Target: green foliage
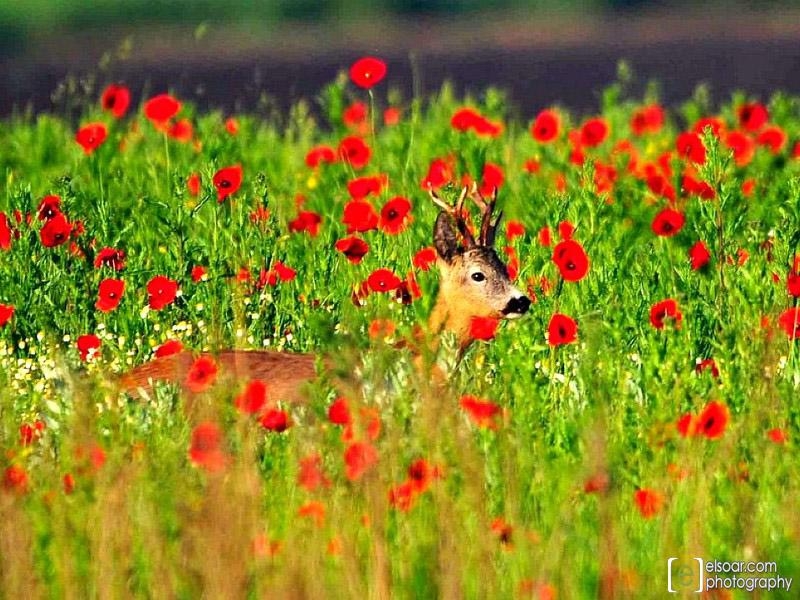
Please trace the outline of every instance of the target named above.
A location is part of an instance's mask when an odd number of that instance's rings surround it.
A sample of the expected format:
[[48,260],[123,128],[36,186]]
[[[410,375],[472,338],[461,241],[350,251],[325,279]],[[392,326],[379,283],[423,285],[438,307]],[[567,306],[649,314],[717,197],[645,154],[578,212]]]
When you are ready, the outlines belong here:
[[[316,124],[304,103],[276,122],[238,114],[236,134],[227,132],[224,115],[184,106],[180,114],[193,124],[192,141],[180,143],[152,125],[137,108],[120,121],[86,105],[80,123],[103,121],[109,138],[86,156],[70,123],[50,115],[20,116],[0,125],[0,208],[12,225],[11,249],[0,252],[0,303],[15,306],[14,317],[0,329],[0,462],[5,478],[0,493],[0,595],[106,597],[378,597],[545,597],[550,585],[562,597],[663,597],[667,557],[776,561],[783,577],[800,575],[797,530],[798,355],[776,319],[795,302],[785,291],[800,231],[800,164],[788,144],[775,153],[759,145],[748,164],[738,164],[724,140],[703,132],[706,164],[691,166],[675,153],[675,137],[711,111],[703,88],[657,131],[634,136],[630,123],[641,102],[626,95],[631,74],[623,64],[618,82],[603,93],[601,114],[611,133],[595,147],[584,147],[585,164],[576,166],[569,134],[585,121],[561,110],[562,132],[553,144],[534,141],[528,123],[513,122],[505,96],[495,90],[461,101],[446,84],[434,98],[392,102],[403,112],[398,125],[382,125],[383,96],[352,89],[343,75],[319,94],[323,124]],[[510,246],[521,260],[516,284],[536,299],[525,318],[503,323],[493,342],[475,342],[443,388],[398,341],[412,342],[434,306],[438,273],[413,267],[413,256],[430,242],[437,210],[420,184],[436,157],[454,171],[441,196],[456,196],[463,177],[481,182],[487,162],[503,169],[499,201],[507,219],[521,222],[526,232],[512,241],[501,233],[496,247],[505,261]],[[153,348],[173,338],[195,351],[231,348],[313,352],[340,371],[313,383],[306,405],[285,406],[294,425],[282,433],[271,432],[233,406],[245,382],[232,382],[195,395],[163,385],[147,398],[129,399],[113,386],[118,374],[153,357]],[[333,245],[349,234],[342,218],[350,180],[385,173],[389,185],[368,199],[377,210],[397,195],[414,205],[406,229],[395,235],[373,230],[360,234],[370,247],[361,264],[351,264]],[[341,112],[356,99],[372,110],[361,132],[373,155],[362,170],[342,161],[309,168],[305,155],[319,144],[336,148],[351,131]],[[569,220],[591,263],[587,277],[565,282],[538,234],[546,226],[557,244],[561,222]],[[354,303],[363,282],[379,267],[414,276],[423,296],[404,306],[390,294],[373,293]],[[195,427],[208,419],[221,425],[225,467],[207,474],[188,457]],[[43,248],[38,205],[47,194],[59,195],[63,213],[80,228],[63,246]],[[680,436],[675,423],[686,413],[700,414],[713,399],[726,405],[730,418],[720,437]],[[687,222],[675,236],[655,236],[651,228],[655,215],[672,204],[648,182],[648,166],[664,175]],[[388,500],[419,457],[440,470],[406,512]],[[353,440],[370,440],[378,450],[378,466],[352,481],[342,456]],[[769,104],[770,118],[794,143],[800,130],[796,98],[778,93]],[[497,137],[456,131],[449,120],[464,105],[504,127]],[[177,280],[181,294],[163,310],[148,309],[147,283],[158,274]],[[494,428],[475,426],[458,403],[466,393],[500,406]],[[578,324],[578,341],[557,347],[547,343],[548,323],[555,312],[570,315]],[[99,283],[110,276],[124,278],[126,288],[118,308],[106,314],[95,307]],[[220,203],[213,182],[215,172],[234,164],[243,167],[242,188]],[[350,399],[355,428],[349,433],[327,421],[328,406],[340,394]],[[300,484],[301,460],[316,453],[328,484],[310,492]],[[667,298],[675,299],[683,318],[657,330],[650,322],[652,305]],[[653,490],[664,502],[650,519],[642,515],[633,497],[637,489]],[[289,230],[301,210],[321,215],[319,235]],[[708,183],[716,197],[705,201],[681,188],[684,173]],[[104,247],[125,250],[124,271],[94,265]],[[94,333],[102,342],[97,359],[81,361],[75,340]],[[692,270],[687,251],[702,239],[712,255],[705,269]],[[258,283],[279,261],[297,271],[292,280]],[[735,130],[742,94],[717,112]],[[24,494],[7,480],[11,466],[23,467],[29,478]],[[19,427],[41,420],[45,430],[22,445]],[[371,324],[388,318],[396,330],[370,336]],[[721,376],[695,369],[698,360],[714,358]],[[202,179],[199,196],[191,196],[185,181],[194,172]],[[774,443],[766,432],[779,428],[789,440]],[[367,434],[371,417],[380,420],[380,433]],[[74,476],[75,488],[65,494],[63,476]],[[191,277],[196,265],[208,271],[200,282]],[[657,102],[657,87],[649,86],[646,102]],[[748,180],[756,182],[752,196],[742,190]],[[610,189],[601,179],[614,170]]]

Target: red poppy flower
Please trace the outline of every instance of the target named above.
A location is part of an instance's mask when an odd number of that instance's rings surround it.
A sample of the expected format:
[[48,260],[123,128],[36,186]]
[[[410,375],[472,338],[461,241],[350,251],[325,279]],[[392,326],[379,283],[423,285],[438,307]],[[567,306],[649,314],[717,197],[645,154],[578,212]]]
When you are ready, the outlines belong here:
[[68,240],[73,228],[72,224],[70,224],[62,213],[60,213],[47,221],[40,231],[40,238],[43,245],[49,248],[56,247],[63,244]]
[[20,441],[20,445],[25,446],[31,445],[34,441],[39,439],[46,428],[46,424],[42,421],[38,419],[32,424],[28,423],[24,423],[19,427]]
[[285,431],[292,425],[291,421],[287,412],[283,410],[275,408],[271,408],[266,411],[259,420],[259,423],[266,429],[278,433]]
[[740,126],[749,131],[755,132],[759,130],[765,125],[769,118],[769,114],[767,108],[762,104],[758,102],[744,104],[737,109],[737,113],[739,120]]
[[609,131],[608,125],[603,118],[597,117],[586,121],[581,128],[580,133],[580,143],[585,146],[591,147],[595,147],[601,144],[607,138]]
[[417,495],[411,481],[407,481],[394,487],[390,488],[388,498],[390,505],[396,509],[407,513],[413,506]]
[[756,143],[761,146],[766,146],[772,154],[777,154],[781,152],[785,146],[787,141],[787,135],[782,129],[776,126],[772,126],[764,129],[756,138]]
[[98,295],[98,299],[95,304],[96,308],[102,312],[109,312],[117,308],[121,300],[125,287],[125,281],[118,279],[105,279],[99,284]]
[[289,222],[289,231],[294,233],[303,232],[307,232],[313,237],[318,235],[321,222],[321,216],[312,211],[300,211],[295,219]]
[[666,208],[657,214],[654,219],[651,226],[654,233],[659,236],[669,237],[677,234],[681,229],[685,222],[685,216],[680,212],[670,208]]
[[16,493],[21,495],[28,491],[29,483],[29,477],[24,468],[18,465],[10,465],[4,470],[3,481],[3,486],[7,491]]
[[548,326],[548,344],[555,346],[572,343],[577,340],[577,323],[570,317],[563,314],[557,313],[552,316]]
[[469,108],[461,108],[454,113],[451,119],[451,127],[461,132],[474,131],[477,135],[495,137],[501,133],[503,129],[501,124],[490,121],[473,109]]
[[217,191],[218,202],[222,202],[229,196],[239,190],[242,182],[242,168],[239,164],[234,166],[221,168],[214,176],[212,181]]
[[662,128],[665,119],[664,110],[660,105],[655,104],[649,106],[643,107],[635,111],[631,120],[631,128],[634,134],[638,136],[650,133],[656,133]]
[[379,216],[370,202],[359,200],[352,200],[347,203],[344,208],[342,221],[347,227],[347,233],[364,232],[372,230],[377,228],[379,223]]
[[453,180],[453,167],[445,159],[437,158],[432,161],[429,167],[428,172],[421,182],[421,188],[426,191],[431,190],[437,190]]
[[272,268],[277,275],[280,281],[284,282],[293,281],[296,277],[296,270],[283,263],[282,261],[275,261]]
[[767,431],[767,437],[773,442],[777,444],[785,444],[788,440],[788,435],[783,429],[779,428],[774,428]]
[[526,172],[530,174],[536,174],[540,172],[541,168],[541,161],[534,159],[527,159],[524,163],[523,167]]
[[370,274],[367,280],[370,289],[374,292],[389,292],[398,288],[402,282],[393,272],[385,268],[381,268],[374,271]]
[[561,240],[571,240],[575,230],[575,226],[571,222],[567,221],[563,221],[558,224],[558,228],[559,236]]
[[150,99],[146,102],[144,107],[145,115],[148,119],[156,125],[163,127],[167,121],[177,114],[181,108],[181,103],[169,94],[160,94]]
[[104,247],[97,255],[94,262],[94,267],[96,268],[109,267],[115,271],[119,271],[125,269],[125,251],[108,247]]
[[689,257],[692,270],[698,270],[702,269],[708,265],[711,257],[710,251],[703,241],[698,241],[689,249]]
[[196,426],[192,433],[191,442],[189,453],[190,460],[195,464],[210,472],[216,472],[221,470],[225,467],[226,459],[225,454],[221,448],[222,438],[222,433],[218,425],[213,422],[203,422]]
[[191,141],[193,136],[193,127],[191,123],[188,119],[181,119],[173,124],[168,130],[167,133],[170,137],[180,142],[185,143]]
[[126,114],[130,104],[130,92],[127,87],[115,84],[111,84],[106,87],[101,96],[101,105],[104,110],[112,113],[115,118],[120,119]]
[[442,477],[438,468],[432,468],[423,457],[414,461],[410,464],[407,472],[408,476],[408,480],[412,485],[415,493],[424,493],[430,485],[432,480],[437,477]]
[[3,327],[7,325],[13,316],[16,308],[12,305],[0,304],[0,327]]
[[682,189],[686,194],[699,196],[701,199],[708,200],[714,199],[716,195],[715,191],[707,182],[697,180],[688,173],[683,175],[681,185]]
[[177,340],[169,340],[156,348],[154,354],[156,358],[162,358],[180,353],[184,348],[182,343]]
[[406,280],[402,282],[395,291],[395,300],[405,305],[408,305],[412,303],[414,299],[419,299],[422,295],[421,291],[412,271],[409,271],[407,275]]
[[101,341],[95,334],[86,334],[78,337],[76,344],[80,355],[81,360],[86,361],[97,354],[101,345]]
[[381,191],[388,183],[388,177],[384,174],[381,175],[357,178],[349,181],[347,185],[348,191],[353,199],[358,200],[362,200],[371,194],[376,195],[380,195]]
[[237,120],[233,117],[229,117],[225,122],[225,128],[228,133],[233,136],[237,135],[239,131],[239,124]]
[[309,501],[302,505],[298,510],[298,516],[312,519],[317,527],[321,527],[324,523],[326,514],[326,507],[319,501]]
[[796,298],[800,297],[800,274],[796,271],[792,271],[787,276],[787,291],[792,297]]
[[379,456],[376,449],[369,442],[353,442],[347,448],[344,455],[344,459],[346,466],[346,475],[349,480],[354,481],[359,479],[368,471],[377,464]]
[[513,526],[506,521],[503,517],[497,517],[493,519],[490,527],[492,532],[496,535],[501,544],[508,546],[512,546]]
[[476,128],[476,122],[483,118],[478,112],[470,108],[461,108],[456,111],[451,118],[451,127],[461,132],[465,132]]
[[662,175],[657,173],[652,174],[647,176],[646,181],[647,186],[653,193],[664,197],[673,202],[675,201],[676,197],[674,187],[669,182],[669,180]]
[[634,495],[634,501],[641,515],[645,518],[652,518],[659,512],[663,506],[664,498],[662,494],[656,491],[649,489],[638,489]]
[[534,139],[540,142],[545,143],[551,142],[558,137],[560,130],[560,119],[558,115],[554,110],[546,109],[540,112],[536,117],[530,129],[530,133]]
[[519,258],[514,247],[510,246],[506,246],[504,250],[508,258],[506,269],[509,279],[513,281],[517,278],[519,272],[520,264]]
[[347,260],[354,264],[359,264],[363,258],[369,251],[369,246],[365,241],[355,236],[352,236],[338,240],[335,245],[336,250],[342,253],[346,256]]
[[193,282],[198,283],[202,281],[206,278],[207,274],[207,270],[204,266],[200,265],[194,265],[191,270],[191,277]]
[[331,423],[344,426],[351,424],[351,416],[348,402],[346,398],[339,397],[331,404],[328,410],[328,418]]
[[368,145],[359,137],[354,136],[350,136],[343,139],[338,146],[338,154],[341,160],[350,164],[355,169],[360,170],[367,166],[370,160],[371,155],[371,151]]
[[470,338],[478,340],[489,341],[493,339],[496,335],[500,320],[492,317],[473,317],[470,322]]
[[384,110],[383,116],[384,120],[384,124],[387,126],[393,126],[397,125],[400,121],[401,116],[401,112],[399,108],[395,107],[389,107]]
[[706,128],[710,128],[712,134],[719,139],[725,131],[725,125],[721,118],[715,117],[703,117],[696,122],[692,128],[693,133],[703,134]]
[[463,395],[460,400],[460,406],[464,409],[475,424],[480,427],[484,428],[497,429],[497,424],[496,419],[500,414],[501,410],[499,406],[493,402],[481,400],[469,395]]
[[326,146],[318,146],[311,149],[305,156],[305,163],[310,168],[316,168],[323,163],[334,163],[336,160],[336,153],[333,148]]
[[216,362],[211,358],[207,356],[201,356],[194,361],[188,372],[184,383],[189,390],[195,393],[199,393],[204,391],[213,385],[216,380],[218,372],[218,368]]
[[482,177],[479,192],[483,197],[489,197],[502,187],[504,183],[504,174],[502,168],[495,164],[486,162],[483,168]]
[[39,219],[44,221],[49,220],[61,213],[61,198],[57,195],[47,195],[41,200],[37,209]]
[[572,282],[577,282],[584,278],[588,271],[589,267],[589,260],[581,244],[574,240],[570,239],[561,242],[555,246],[553,253],[552,260],[557,266],[564,280]]
[[719,378],[720,374],[716,361],[712,358],[706,358],[708,359],[703,359],[698,362],[695,368],[696,373],[700,374],[705,371],[709,371],[714,378]]
[[[257,289],[262,289],[266,286],[276,286],[278,282],[278,277],[277,273],[273,270],[267,270],[262,268],[259,275],[259,278],[256,284]],[[247,278],[241,281],[249,281],[249,270],[247,273]]]
[[435,248],[431,247],[425,247],[418,251],[414,256],[412,260],[413,266],[427,272],[430,269],[431,265],[435,263],[437,258],[437,254]]
[[350,77],[354,84],[365,89],[369,89],[378,84],[385,77],[387,70],[386,64],[381,60],[371,56],[360,58],[360,59],[353,63],[349,71]]
[[518,221],[511,220],[507,222],[506,229],[506,238],[508,242],[512,242],[515,238],[524,236],[526,232],[524,224]]
[[147,285],[147,290],[149,297],[149,305],[152,310],[160,310],[173,302],[177,296],[178,286],[177,282],[165,276],[160,275],[152,278]]
[[778,320],[778,324],[786,333],[790,340],[800,337],[800,307],[794,307],[788,309],[781,314]]
[[97,122],[88,124],[82,127],[77,131],[75,139],[78,144],[81,145],[86,155],[93,153],[105,140],[107,136],[107,130],[105,124]]
[[350,128],[356,127],[365,123],[367,116],[367,105],[363,102],[357,101],[349,106],[343,111],[342,118],[344,124]]
[[264,223],[268,221],[271,213],[265,206],[259,205],[255,210],[250,212],[249,216],[250,222],[256,224],[260,223]]
[[410,213],[412,206],[408,199],[399,196],[391,199],[384,205],[381,211],[379,223],[380,229],[385,233],[395,235],[403,231],[412,220]]
[[681,157],[686,158],[695,163],[700,164],[704,164],[706,159],[706,150],[701,138],[697,133],[691,132],[683,132],[677,137],[676,144],[676,150]]
[[696,425],[696,417],[690,413],[686,413],[677,420],[676,427],[682,437],[689,437],[695,435]]
[[726,405],[716,401],[709,402],[698,417],[696,427],[696,434],[701,434],[710,439],[717,439],[723,435],[729,420],[729,411]]
[[74,476],[70,473],[66,473],[63,477],[62,481],[63,483],[63,488],[64,494],[69,495],[73,493],[75,488],[75,480]]
[[744,133],[739,131],[731,131],[723,139],[725,146],[732,150],[735,164],[740,167],[745,166],[751,162],[755,154],[755,144],[752,138]]
[[0,250],[8,251],[11,247],[12,230],[7,215],[0,211]]
[[551,234],[550,228],[547,226],[543,226],[539,231],[538,236],[539,244],[545,247],[549,247],[552,243]]
[[609,490],[610,482],[610,478],[608,474],[604,472],[600,472],[588,478],[584,483],[583,491],[587,494],[596,493],[604,493]]
[[679,329],[682,315],[675,300],[670,298],[656,303],[651,307],[650,314],[650,323],[657,329],[663,329],[665,326],[665,319],[670,319],[674,321],[674,326]]
[[298,484],[309,492],[312,492],[319,488],[329,487],[331,483],[324,473],[322,467],[322,460],[320,454],[312,454],[301,459],[299,463]]
[[234,406],[240,411],[247,414],[256,414],[262,411],[267,402],[267,386],[262,380],[252,380],[246,387],[244,391],[234,399]]

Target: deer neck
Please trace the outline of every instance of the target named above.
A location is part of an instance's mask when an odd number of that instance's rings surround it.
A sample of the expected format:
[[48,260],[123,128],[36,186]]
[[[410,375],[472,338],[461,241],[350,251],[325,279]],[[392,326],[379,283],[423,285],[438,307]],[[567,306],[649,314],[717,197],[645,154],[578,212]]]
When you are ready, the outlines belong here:
[[449,296],[446,289],[440,289],[436,303],[431,313],[428,324],[429,331],[432,338],[433,349],[438,349],[440,338],[443,333],[448,332],[455,335],[461,354],[465,351],[472,341],[470,333],[471,319],[469,312],[465,307],[448,300]]

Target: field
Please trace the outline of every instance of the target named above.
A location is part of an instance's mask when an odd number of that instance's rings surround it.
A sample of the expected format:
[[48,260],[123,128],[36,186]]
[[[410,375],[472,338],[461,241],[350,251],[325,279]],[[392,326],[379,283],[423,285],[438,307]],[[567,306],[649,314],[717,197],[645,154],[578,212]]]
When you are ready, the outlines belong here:
[[[560,107],[544,107],[533,122],[520,122],[499,90],[457,99],[446,84],[433,98],[404,98],[381,83],[381,62],[365,62],[343,72],[314,99],[281,116],[202,114],[164,91],[132,103],[124,86],[93,90],[77,120],[57,115],[18,115],[0,125],[0,598],[662,598],[671,586],[689,597],[698,584],[693,560],[773,562],[768,582],[800,577],[800,536],[798,462],[800,364],[795,339],[800,333],[800,99],[779,94],[759,100],[742,93],[715,107],[703,86],[680,107],[661,108],[654,85],[642,99],[629,97],[626,71],[601,94],[596,114],[575,115]],[[427,190],[450,202],[473,183],[505,212],[495,247],[515,285],[534,301],[526,315],[516,320],[474,319],[469,349],[457,357],[452,336],[426,327],[440,287],[433,232],[438,210]],[[276,380],[231,381],[198,358],[184,380],[121,394],[122,373],[181,348],[198,353],[232,348],[314,353],[320,374],[299,404],[269,394]],[[738,585],[768,586],[764,575],[738,574]],[[795,598],[793,588],[753,592],[754,597]],[[751,597],[748,591],[713,590],[706,598]]]

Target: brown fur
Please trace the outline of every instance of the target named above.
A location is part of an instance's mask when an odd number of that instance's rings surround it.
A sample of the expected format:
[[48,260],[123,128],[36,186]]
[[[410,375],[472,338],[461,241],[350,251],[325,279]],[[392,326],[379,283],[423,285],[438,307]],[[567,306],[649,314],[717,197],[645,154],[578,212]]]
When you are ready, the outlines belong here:
[[[301,402],[305,400],[305,385],[317,377],[315,355],[265,351],[226,350],[215,354],[205,353],[198,355],[212,358],[218,367],[217,381],[246,381],[258,379],[268,384],[271,399]],[[139,389],[149,391],[154,381],[161,381],[179,384],[185,387],[188,374],[193,362],[198,358],[186,350],[175,355],[155,359],[139,366],[120,377],[120,383],[123,391],[134,393]]]

